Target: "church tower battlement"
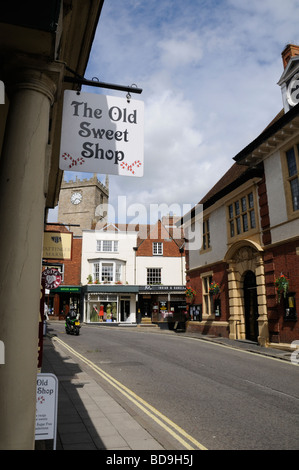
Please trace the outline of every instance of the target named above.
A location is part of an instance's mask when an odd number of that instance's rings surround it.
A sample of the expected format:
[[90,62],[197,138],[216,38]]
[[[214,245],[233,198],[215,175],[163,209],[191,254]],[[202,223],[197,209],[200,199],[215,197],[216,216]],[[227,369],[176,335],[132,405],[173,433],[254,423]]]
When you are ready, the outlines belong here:
[[76,236],[81,236],[84,229],[88,230],[93,229],[101,221],[106,222],[108,214],[104,210],[109,200],[109,179],[107,174],[104,184],[99,180],[96,173],[89,179],[85,178],[81,180],[77,176],[75,180],[63,181],[61,185],[59,198],[58,211],[58,219],[59,223],[68,224],[81,225],[78,227],[70,227],[70,231]]

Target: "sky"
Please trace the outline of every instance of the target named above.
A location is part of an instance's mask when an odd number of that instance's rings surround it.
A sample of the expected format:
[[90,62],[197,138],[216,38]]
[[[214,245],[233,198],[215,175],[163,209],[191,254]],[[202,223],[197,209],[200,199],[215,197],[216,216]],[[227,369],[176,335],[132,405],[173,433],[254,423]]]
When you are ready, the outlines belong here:
[[[134,84],[143,90],[142,95],[132,94],[132,99],[142,100],[144,104],[144,174],[143,178],[109,175],[110,204],[114,207],[119,222],[128,221],[134,212],[137,202],[147,208],[146,215],[154,214],[156,208],[182,216],[201,199],[234,163],[233,157],[259,135],[282,108],[281,90],[277,83],[283,71],[281,53],[288,43],[299,44],[298,20],[299,16],[299,0],[167,0],[105,0],[84,78],[91,79],[96,76],[100,81],[128,86]],[[125,97],[126,93],[97,88],[85,87],[82,91]],[[75,173],[66,171],[65,180],[74,179]],[[78,177],[85,178],[92,175],[77,173]],[[105,175],[98,174],[99,179],[104,183]],[[140,213],[140,219],[145,215]]]

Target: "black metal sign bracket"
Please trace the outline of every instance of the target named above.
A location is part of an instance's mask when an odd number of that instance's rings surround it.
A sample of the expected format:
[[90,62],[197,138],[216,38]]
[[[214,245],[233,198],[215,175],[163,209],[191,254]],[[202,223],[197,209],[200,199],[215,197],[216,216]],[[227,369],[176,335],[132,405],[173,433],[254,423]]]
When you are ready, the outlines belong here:
[[69,76],[64,76],[64,82],[75,83],[81,86],[81,85],[90,86],[109,89],[127,92],[128,93],[132,93],[141,94],[143,90],[139,88],[134,84],[130,86],[126,86],[108,83],[100,82],[96,76],[91,80],[86,79],[75,72],[68,67],[65,68],[76,76],[73,77]]

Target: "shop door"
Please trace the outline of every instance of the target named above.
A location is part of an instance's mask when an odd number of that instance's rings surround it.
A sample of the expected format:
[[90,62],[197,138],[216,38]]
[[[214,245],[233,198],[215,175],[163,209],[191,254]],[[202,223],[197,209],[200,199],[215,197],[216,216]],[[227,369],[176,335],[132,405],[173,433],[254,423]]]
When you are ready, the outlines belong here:
[[258,309],[257,294],[256,279],[255,275],[252,271],[248,271],[245,276],[244,281],[244,296],[245,318],[245,325],[246,339],[253,341],[257,341],[258,337]]
[[124,322],[125,321],[126,321],[130,314],[130,300],[121,300],[120,307],[120,321]]

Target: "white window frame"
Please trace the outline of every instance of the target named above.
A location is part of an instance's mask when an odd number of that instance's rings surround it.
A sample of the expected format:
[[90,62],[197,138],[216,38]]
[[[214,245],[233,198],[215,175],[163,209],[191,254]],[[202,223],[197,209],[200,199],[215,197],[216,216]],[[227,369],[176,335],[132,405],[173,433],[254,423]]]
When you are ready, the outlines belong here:
[[[117,261],[103,260],[93,262],[92,267],[92,274],[93,282],[97,281],[101,283],[113,283],[122,281],[123,267],[122,263]],[[107,272],[107,277],[104,268],[111,268]]]
[[152,247],[152,254],[155,256],[162,256],[163,254],[163,242],[153,242]]
[[208,273],[204,273],[201,275],[202,285],[202,294],[203,314],[205,316],[211,316],[213,313],[213,301],[212,297],[209,292],[209,288],[212,281],[212,272],[206,272]]
[[241,194],[237,197],[232,200],[227,206],[228,235],[230,240],[245,236],[243,234],[250,235],[256,231],[257,231],[257,206],[255,197],[255,193],[253,189],[251,189]]
[[103,252],[107,253],[118,252],[118,240],[97,240],[96,243],[96,251],[99,252]]
[[[152,267],[148,268],[147,269],[147,285],[160,285],[162,282],[162,268]],[[153,282],[148,282],[151,281]],[[155,270],[155,274],[154,272]]]

